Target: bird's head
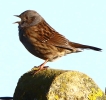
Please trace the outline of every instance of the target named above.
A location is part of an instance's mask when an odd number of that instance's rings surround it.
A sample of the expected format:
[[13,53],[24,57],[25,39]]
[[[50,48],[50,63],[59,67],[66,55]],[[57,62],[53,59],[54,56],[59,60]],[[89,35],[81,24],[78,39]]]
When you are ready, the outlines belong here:
[[19,15],[13,15],[22,19],[20,20],[22,21],[18,21],[14,23],[18,23],[20,27],[24,28],[25,27],[29,27],[35,25],[37,25],[40,21],[41,23],[42,18],[43,19],[36,11],[32,10],[29,10],[25,11]]

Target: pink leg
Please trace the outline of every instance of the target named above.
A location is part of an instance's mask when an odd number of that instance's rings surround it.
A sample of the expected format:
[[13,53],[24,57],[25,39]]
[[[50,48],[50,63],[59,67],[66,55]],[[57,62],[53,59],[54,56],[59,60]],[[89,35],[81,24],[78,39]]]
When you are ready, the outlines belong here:
[[43,66],[48,62],[48,58],[47,60],[44,60],[46,61],[39,66],[34,68],[35,70],[34,74],[35,74],[40,71],[46,69],[47,69],[48,66]]
[[43,62],[39,67],[38,65],[39,70],[42,70],[48,67],[44,66],[48,61],[48,60],[49,59],[45,60],[44,64]]

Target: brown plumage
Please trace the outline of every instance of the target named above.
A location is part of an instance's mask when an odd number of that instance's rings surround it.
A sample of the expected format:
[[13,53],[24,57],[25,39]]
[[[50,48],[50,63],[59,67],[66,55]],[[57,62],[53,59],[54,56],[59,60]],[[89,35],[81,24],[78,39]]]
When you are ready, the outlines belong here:
[[67,39],[62,35],[60,34],[49,25],[36,11],[31,10],[27,10],[19,15],[15,15],[20,18],[21,18],[21,21],[15,22],[19,24],[18,29],[19,27],[19,36],[20,40],[27,50],[32,54],[46,61],[40,66],[40,70],[41,68],[42,70],[44,65],[47,61],[52,61],[58,58],[70,53],[81,52],[81,49],[91,49],[96,51],[100,51],[103,49],[95,47],[86,45],[84,45],[77,43],[72,42]]

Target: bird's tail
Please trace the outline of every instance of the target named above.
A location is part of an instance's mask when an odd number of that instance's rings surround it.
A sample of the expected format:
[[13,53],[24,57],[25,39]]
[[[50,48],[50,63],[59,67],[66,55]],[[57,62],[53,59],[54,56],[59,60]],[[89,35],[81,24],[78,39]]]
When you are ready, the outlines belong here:
[[97,51],[101,51],[103,49],[100,48],[87,45],[83,45],[78,43],[70,42],[70,45],[73,47],[81,49],[91,49]]

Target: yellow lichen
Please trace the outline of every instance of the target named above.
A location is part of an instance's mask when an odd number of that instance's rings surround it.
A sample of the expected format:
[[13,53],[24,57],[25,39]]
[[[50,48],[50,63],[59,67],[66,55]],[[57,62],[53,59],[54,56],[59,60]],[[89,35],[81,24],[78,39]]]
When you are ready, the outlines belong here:
[[96,100],[98,96],[99,97],[102,97],[103,94],[101,90],[100,89],[96,90],[94,88],[90,89],[92,90],[92,93],[89,94],[88,97],[89,100]]
[[58,95],[55,95],[55,100],[59,100],[59,99]]

